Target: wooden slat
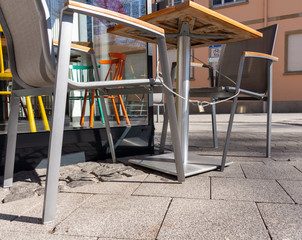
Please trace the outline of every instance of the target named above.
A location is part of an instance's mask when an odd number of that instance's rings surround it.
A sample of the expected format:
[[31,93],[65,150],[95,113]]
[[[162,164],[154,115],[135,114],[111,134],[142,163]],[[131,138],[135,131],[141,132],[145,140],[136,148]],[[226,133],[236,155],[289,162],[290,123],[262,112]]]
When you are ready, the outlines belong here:
[[100,13],[106,14],[111,16],[126,20],[127,21],[140,25],[158,32],[158,33],[163,34],[164,32],[165,31],[161,28],[157,26],[155,26],[151,24],[129,16],[116,12],[102,8],[96,6],[88,5],[90,4],[85,4],[78,2],[70,0],[68,0],[65,5],[68,5],[85,9],[90,11],[94,11]]
[[279,59],[279,58],[272,55],[262,53],[256,52],[254,52],[246,51],[242,53],[246,56],[257,56],[269,59],[273,61],[278,61]]
[[[255,30],[236,21],[222,15],[216,12],[198,4],[190,1],[186,1],[182,3],[141,17],[140,19],[160,27],[164,29],[166,34],[170,33],[174,34],[179,32],[181,25],[181,21],[185,20],[189,22],[191,34],[205,34],[209,36],[213,36],[213,38],[207,39],[192,39],[191,43],[192,47],[203,46],[207,46],[217,44],[221,44],[238,41],[262,37],[262,33]],[[107,30],[107,31],[121,36],[135,38],[141,40],[146,40],[135,31],[123,26],[119,25]],[[175,47],[177,43],[176,38],[167,38],[167,44]],[[226,36],[226,39],[214,39],[218,35]]]

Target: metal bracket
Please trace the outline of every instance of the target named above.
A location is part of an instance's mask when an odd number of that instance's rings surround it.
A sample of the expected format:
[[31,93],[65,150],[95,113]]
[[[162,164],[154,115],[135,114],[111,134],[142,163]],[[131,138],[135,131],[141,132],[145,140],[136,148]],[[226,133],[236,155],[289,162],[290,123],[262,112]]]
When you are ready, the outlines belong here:
[[178,35],[181,36],[190,36],[189,27],[189,22],[186,21],[182,22],[182,24],[181,29]]

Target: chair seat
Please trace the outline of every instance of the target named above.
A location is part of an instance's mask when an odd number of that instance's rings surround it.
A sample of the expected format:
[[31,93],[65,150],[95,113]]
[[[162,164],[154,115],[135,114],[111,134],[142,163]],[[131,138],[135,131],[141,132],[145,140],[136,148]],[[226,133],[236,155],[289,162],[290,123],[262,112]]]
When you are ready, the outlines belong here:
[[231,92],[227,91],[226,87],[212,87],[214,88],[208,87],[210,88],[196,88],[190,89],[190,97],[199,97],[224,98],[228,98],[234,95],[234,93],[232,90]]

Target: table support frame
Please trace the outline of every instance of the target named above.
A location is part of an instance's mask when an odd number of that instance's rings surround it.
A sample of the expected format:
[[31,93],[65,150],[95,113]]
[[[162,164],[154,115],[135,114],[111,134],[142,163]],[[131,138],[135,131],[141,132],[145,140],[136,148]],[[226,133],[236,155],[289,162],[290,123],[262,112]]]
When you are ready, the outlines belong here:
[[[173,34],[173,35],[167,37],[177,37],[177,80],[176,84],[178,97],[177,98],[177,115],[179,135],[180,139],[182,159],[184,171],[184,176],[187,177],[201,173],[214,170],[221,166],[221,156],[202,156],[195,154],[188,153],[189,141],[189,101],[190,79],[190,65],[191,43],[190,27],[188,22],[184,21],[182,24],[181,29],[178,35]],[[174,155],[170,153],[152,156],[149,156],[139,160],[137,159],[132,159],[128,162],[172,175],[177,176],[177,172],[174,161]],[[163,128],[166,128],[167,120],[165,119]],[[224,164],[227,166],[231,164],[231,162]],[[166,113],[164,117],[168,117]]]

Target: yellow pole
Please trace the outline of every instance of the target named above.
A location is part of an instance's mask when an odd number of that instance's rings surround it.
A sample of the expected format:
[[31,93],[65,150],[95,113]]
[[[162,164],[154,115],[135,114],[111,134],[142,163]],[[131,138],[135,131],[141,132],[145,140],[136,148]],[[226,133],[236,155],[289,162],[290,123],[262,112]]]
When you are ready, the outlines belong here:
[[36,97],[38,98],[38,100],[40,108],[41,115],[44,125],[45,130],[49,131],[50,130],[48,121],[45,110],[44,105],[42,99],[42,97],[40,96]]
[[30,126],[31,133],[32,132],[36,132],[37,130],[36,131],[36,126],[34,118],[33,110],[31,101],[30,96],[26,96],[26,101],[28,114],[28,118]]

